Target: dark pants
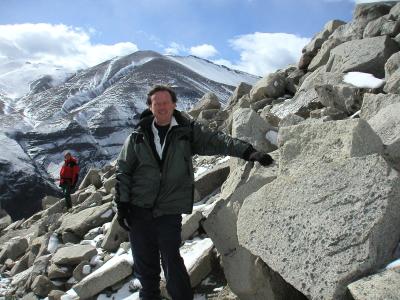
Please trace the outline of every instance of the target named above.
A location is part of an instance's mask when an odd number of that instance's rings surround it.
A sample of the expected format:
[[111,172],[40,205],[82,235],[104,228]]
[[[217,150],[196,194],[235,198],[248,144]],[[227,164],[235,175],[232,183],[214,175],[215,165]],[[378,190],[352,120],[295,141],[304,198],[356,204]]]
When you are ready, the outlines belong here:
[[181,215],[169,215],[153,218],[151,210],[135,207],[131,214],[131,218],[129,221],[131,230],[129,235],[134,261],[134,273],[141,283],[142,287],[139,294],[142,300],[160,300],[160,256],[162,266],[167,283],[166,288],[173,300],[193,300],[193,293],[188,274],[179,252],[179,248],[181,244],[181,223],[182,219]]
[[67,183],[63,183],[61,186],[66,203],[66,206],[68,209],[73,207],[72,206],[71,196],[70,196],[72,188],[70,183],[66,182]]

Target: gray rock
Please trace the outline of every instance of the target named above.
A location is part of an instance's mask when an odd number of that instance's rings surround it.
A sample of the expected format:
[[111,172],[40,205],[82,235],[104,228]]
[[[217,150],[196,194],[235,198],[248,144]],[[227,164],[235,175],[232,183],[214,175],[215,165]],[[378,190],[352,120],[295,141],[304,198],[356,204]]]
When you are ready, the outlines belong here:
[[17,274],[14,276],[13,277],[11,282],[11,286],[16,287],[20,287],[24,285],[25,283],[29,278],[33,269],[33,266],[26,270]]
[[387,60],[387,61],[385,64],[385,78],[389,78],[399,69],[400,65],[400,51],[395,53]]
[[73,208],[73,213],[75,214],[84,210],[90,207],[93,207],[100,206],[102,202],[102,195],[100,192],[96,191],[88,197],[79,205]]
[[92,228],[98,227],[107,222],[111,221],[113,216],[112,212],[111,203],[106,203],[100,206],[88,208],[80,212],[73,214],[64,215],[61,225],[57,232],[71,232],[77,236],[82,237]]
[[341,160],[352,157],[357,157],[375,153],[383,153],[383,148],[382,141],[369,125],[367,122],[361,119],[355,119],[351,120],[342,120],[338,121],[314,124],[302,124],[294,126],[280,128],[278,137],[280,152],[280,159],[279,163],[280,173],[291,173],[303,168],[313,168],[316,164],[327,163],[337,160]]
[[400,299],[400,269],[390,269],[383,272],[366,277],[359,280],[350,284],[348,288],[351,294],[355,300],[395,300]]
[[285,94],[286,82],[285,77],[283,73],[278,72],[276,73],[272,73],[263,78],[256,83],[250,92],[250,102],[256,102],[265,98],[277,98],[282,96]]
[[110,252],[115,252],[119,247],[121,243],[128,240],[128,235],[127,231],[122,228],[119,224],[117,220],[117,216],[116,213],[111,223],[111,225],[109,229],[105,235],[104,239],[101,245],[102,248]]
[[304,118],[309,118],[310,111],[324,107],[321,103],[318,95],[314,88],[307,90],[301,90],[291,99],[289,99],[278,105],[274,105],[270,112],[283,119],[290,114],[295,114],[300,116]]
[[61,279],[70,278],[72,274],[72,270],[71,267],[65,267],[67,266],[60,267],[53,263],[54,264],[50,264],[48,268],[48,275],[49,279],[53,280],[57,279]]
[[55,286],[49,278],[43,275],[40,275],[36,277],[31,286],[31,288],[34,294],[41,297],[47,297],[47,296],[51,290],[52,290],[56,287]]
[[231,161],[238,164],[231,168],[231,173],[224,185],[222,189],[222,200],[218,201],[203,223],[204,228],[213,241],[214,244],[221,256],[225,276],[232,291],[242,299],[285,299],[277,297],[270,288],[270,281],[274,279],[270,277],[264,271],[264,266],[255,264],[256,258],[245,249],[239,246],[236,231],[237,216],[239,213],[243,201],[247,196],[256,191],[265,184],[272,181],[276,178],[277,168],[273,167],[265,168],[258,166],[253,167],[253,163],[243,163],[235,159]]
[[213,93],[207,93],[203,95],[203,96],[188,113],[195,118],[199,117],[200,112],[207,109],[220,109],[221,105],[217,96]]
[[363,96],[365,89],[363,89],[347,84],[331,85],[327,84],[316,87],[315,90],[319,97],[320,102],[326,107],[332,107],[337,109],[350,115],[360,110],[362,104]]
[[87,173],[83,180],[82,181],[79,187],[79,191],[80,190],[84,189],[91,185],[94,185],[97,189],[101,187],[102,185],[101,177],[100,174],[100,170],[91,168]]
[[203,216],[201,212],[199,211],[194,211],[192,214],[183,216],[182,223],[181,237],[182,241],[188,240],[199,228],[200,226],[200,221],[202,220]]
[[288,176],[280,176],[272,183],[266,185],[256,192],[247,197],[239,213],[238,226],[238,236],[240,244],[262,259],[270,267],[277,272],[290,284],[310,299],[344,299],[347,285],[354,279],[379,268],[389,261],[397,244],[400,231],[400,204],[397,200],[400,192],[400,180],[397,172],[391,169],[382,157],[376,155],[336,160],[329,163],[316,162],[312,168],[305,168],[302,172],[292,173]]
[[307,76],[300,86],[299,91],[305,91],[310,90],[318,86],[325,84],[337,85],[343,82],[343,78],[344,74],[340,73],[326,72],[324,67],[320,67]]
[[395,3],[397,4],[393,6],[389,12],[389,15],[391,19],[399,20],[400,18],[400,3]]
[[81,299],[86,299],[94,296],[104,289],[111,286],[120,281],[131,275],[132,271],[132,267],[128,261],[122,255],[114,258],[108,262],[99,269],[87,276],[79,282],[73,286],[74,291],[76,292]]
[[66,294],[64,293],[66,292],[64,292],[60,290],[53,290],[49,292],[48,296],[49,300],[61,300],[61,297]]
[[400,94],[400,70],[398,70],[394,72],[387,80],[383,90],[387,93]]
[[250,106],[253,110],[257,112],[261,109],[263,109],[266,105],[270,105],[274,100],[273,98],[266,98],[261,100],[260,100],[256,102],[250,104]]
[[387,22],[382,25],[381,34],[382,35],[387,35],[391,37],[395,37],[396,35],[400,33],[400,20],[388,20]]
[[218,112],[220,112],[220,109],[207,109],[200,111],[200,112],[197,117],[198,121],[203,122],[208,122],[210,121],[217,116]]
[[4,229],[8,227],[8,226],[12,224],[12,220],[11,218],[8,214],[6,215],[1,218],[0,219],[0,232]]
[[91,271],[91,267],[89,262],[87,261],[82,261],[77,265],[73,271],[73,276],[78,282],[80,281],[90,273],[86,273],[87,270]]
[[363,37],[363,38],[367,38],[374,37],[381,35],[381,31],[383,27],[384,24],[389,21],[387,15],[386,15],[374,20],[373,20],[369,22],[364,30]]
[[391,55],[399,50],[399,46],[389,36],[378,36],[380,37],[368,38],[360,40],[349,41],[342,44],[333,49],[331,52],[329,60],[326,66],[326,71],[331,72],[345,72],[356,71],[370,73],[379,78],[383,78],[385,76],[384,71],[384,65]]
[[23,255],[28,248],[29,245],[27,239],[24,237],[15,237],[6,243],[6,244],[0,253],[0,263],[4,263],[4,261],[8,258],[9,258],[15,261],[17,259],[22,255]]
[[75,245],[71,246],[68,246],[58,249],[54,255],[52,259],[52,263],[59,265],[74,266],[85,260],[90,260],[93,256],[97,254],[96,248],[90,245]]
[[302,123],[305,119],[295,114],[289,114],[287,115],[281,119],[278,126],[281,127],[291,126],[296,125]]
[[26,253],[20,260],[16,262],[10,272],[11,277],[12,276],[21,272],[25,271],[29,266],[29,253]]
[[111,193],[111,189],[115,187],[116,181],[116,175],[114,174],[105,181],[104,182],[103,184],[107,194],[110,194]]
[[195,179],[195,188],[198,193],[198,197],[195,198],[195,202],[199,201],[213,192],[219,188],[229,175],[229,163],[222,163],[216,165],[212,168],[208,170],[200,175]]
[[368,120],[374,116],[383,108],[391,104],[400,103],[400,95],[396,94],[377,94],[365,93],[363,99],[363,103],[361,108],[360,117],[366,120]]
[[331,50],[338,46],[339,45],[343,42],[341,39],[333,38],[324,42],[321,48],[316,55],[312,60],[308,66],[308,70],[310,71],[314,71],[318,69],[320,67],[324,65],[328,62]]
[[250,143],[258,150],[268,152],[272,151],[277,148],[269,142],[265,137],[265,135],[272,127],[255,112],[251,109],[245,108],[236,110],[233,114],[232,135],[233,137],[241,139]]
[[289,93],[294,94],[296,93],[298,89],[298,85],[299,85],[301,80],[304,76],[305,74],[304,70],[301,70],[297,68],[295,68],[295,69],[288,73],[287,77],[286,78],[286,89]]
[[322,45],[335,30],[340,26],[347,23],[340,20],[332,20],[325,24],[325,25],[322,31],[315,35],[310,42],[303,50],[305,52],[310,52],[315,54],[321,47]]
[[395,103],[387,106],[383,108],[374,116],[369,119],[368,122],[372,128],[378,135],[382,140],[384,144],[386,149],[386,153],[389,159],[393,164],[396,169],[400,168],[400,115],[400,103]]
[[32,292],[31,292],[29,293],[28,293],[21,298],[21,300],[37,300],[40,298],[38,297]]
[[325,121],[338,120],[342,120],[347,118],[348,116],[346,113],[333,107],[327,107],[320,109],[310,112],[310,118],[317,118],[317,119],[321,118]]
[[61,200],[61,199],[56,197],[47,195],[48,196],[45,196],[42,200],[42,207],[43,209],[47,209],[49,207],[53,205],[57,202]]
[[233,107],[238,101],[241,98],[246,94],[249,94],[252,87],[252,86],[246,83],[242,82],[235,88],[235,90],[234,91],[228,100],[227,105],[228,108]]

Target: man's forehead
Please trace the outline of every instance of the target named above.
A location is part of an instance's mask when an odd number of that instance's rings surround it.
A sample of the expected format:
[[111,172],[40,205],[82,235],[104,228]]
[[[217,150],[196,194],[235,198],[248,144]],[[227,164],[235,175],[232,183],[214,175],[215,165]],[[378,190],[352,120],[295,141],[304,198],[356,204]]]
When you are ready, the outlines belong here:
[[154,93],[151,97],[153,99],[171,99],[172,101],[172,98],[169,92],[167,91],[158,91]]

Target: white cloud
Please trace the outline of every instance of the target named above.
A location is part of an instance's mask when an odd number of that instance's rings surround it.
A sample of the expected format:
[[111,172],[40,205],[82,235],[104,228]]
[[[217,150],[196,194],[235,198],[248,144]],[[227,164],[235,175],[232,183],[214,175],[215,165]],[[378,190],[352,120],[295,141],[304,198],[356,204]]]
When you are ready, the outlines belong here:
[[175,42],[171,42],[169,46],[170,47],[168,47],[164,49],[164,53],[168,55],[178,55],[183,53],[181,52],[186,52],[188,51],[186,47],[183,45]]
[[231,68],[235,68],[252,74],[263,76],[280,68],[285,67],[290,64],[297,63],[301,55],[301,49],[311,40],[308,38],[300,37],[292,34],[282,33],[266,33],[256,32],[256,33],[239,36],[229,41],[232,48],[240,53],[240,61],[233,63],[228,62],[225,60],[215,60],[216,63],[221,63]]
[[82,29],[61,24],[57,25],[43,23],[35,24],[27,24],[0,25],[0,58],[4,61],[21,60],[39,63],[54,64],[59,65],[68,69],[75,69],[87,67],[95,65],[113,57],[125,55],[137,51],[138,47],[134,44],[129,42],[123,42],[110,45],[92,43],[90,39],[90,34],[95,32],[94,28],[89,28],[89,33]]
[[218,52],[214,46],[207,44],[201,44],[203,45],[194,46],[190,48],[190,53],[193,55],[203,58],[209,58],[215,56]]

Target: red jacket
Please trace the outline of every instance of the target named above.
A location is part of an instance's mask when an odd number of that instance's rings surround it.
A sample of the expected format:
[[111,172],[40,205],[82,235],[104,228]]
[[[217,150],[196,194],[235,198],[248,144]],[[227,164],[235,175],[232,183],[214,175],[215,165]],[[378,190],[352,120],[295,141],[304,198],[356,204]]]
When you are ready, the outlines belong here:
[[71,157],[69,160],[65,160],[63,165],[60,171],[60,184],[69,183],[72,185],[75,185],[78,179],[79,171],[80,169],[75,158]]

